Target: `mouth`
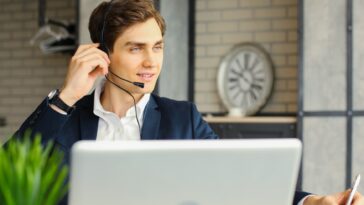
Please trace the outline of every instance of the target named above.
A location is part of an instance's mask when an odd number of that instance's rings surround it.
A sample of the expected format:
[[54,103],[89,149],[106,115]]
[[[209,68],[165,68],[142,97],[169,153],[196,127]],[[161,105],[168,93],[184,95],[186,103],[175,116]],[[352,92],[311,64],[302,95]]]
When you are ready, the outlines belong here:
[[154,78],[155,74],[149,73],[138,73],[137,75],[141,81],[148,82],[152,81]]

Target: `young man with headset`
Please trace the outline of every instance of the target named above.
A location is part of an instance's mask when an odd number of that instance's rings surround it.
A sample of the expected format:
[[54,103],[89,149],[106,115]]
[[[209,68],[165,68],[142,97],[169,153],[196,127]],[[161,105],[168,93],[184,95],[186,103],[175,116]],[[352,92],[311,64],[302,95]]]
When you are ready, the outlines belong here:
[[[194,104],[188,102],[176,101],[151,94],[162,68],[165,27],[165,23],[159,12],[155,10],[152,0],[114,0],[102,3],[92,12],[89,23],[89,30],[93,44],[81,45],[71,59],[62,89],[52,91],[48,96],[26,120],[15,135],[22,136],[26,129],[31,129],[33,133],[41,133],[44,141],[53,140],[65,153],[65,163],[69,163],[71,146],[78,140],[134,140],[157,139],[217,139],[218,137],[201,117]],[[296,191],[294,204],[341,204],[347,197],[347,191],[333,196],[310,196],[306,193]],[[354,200],[354,205],[364,204],[363,198],[358,192]],[[96,85],[95,91],[88,95],[98,77],[103,77],[102,81]]]

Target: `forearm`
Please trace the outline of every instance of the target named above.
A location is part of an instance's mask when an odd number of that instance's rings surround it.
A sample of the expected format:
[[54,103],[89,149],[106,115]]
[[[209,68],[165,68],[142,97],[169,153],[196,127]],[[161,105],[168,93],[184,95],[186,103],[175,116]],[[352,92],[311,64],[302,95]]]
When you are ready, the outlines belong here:
[[24,122],[19,129],[14,135],[16,137],[23,137],[26,131],[29,130],[31,131],[31,137],[39,133],[42,137],[42,142],[45,143],[49,140],[56,138],[58,132],[62,129],[63,125],[68,121],[69,116],[60,113],[54,110],[49,103],[46,98],[37,108]]

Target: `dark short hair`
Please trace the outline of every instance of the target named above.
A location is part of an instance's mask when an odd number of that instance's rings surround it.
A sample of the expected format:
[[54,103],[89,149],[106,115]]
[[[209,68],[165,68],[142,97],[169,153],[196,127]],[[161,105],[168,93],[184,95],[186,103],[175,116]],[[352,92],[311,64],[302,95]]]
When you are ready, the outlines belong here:
[[[96,7],[93,11],[90,17],[89,22],[89,29],[91,40],[95,43],[103,43],[108,49],[111,53],[113,50],[113,46],[117,38],[129,27],[138,23],[142,23],[150,19],[150,18],[154,18],[158,24],[161,30],[162,35],[163,37],[166,29],[165,22],[163,18],[160,14],[155,8],[152,0],[113,0],[109,2],[103,2]],[[101,35],[103,35],[103,42],[101,42]]]

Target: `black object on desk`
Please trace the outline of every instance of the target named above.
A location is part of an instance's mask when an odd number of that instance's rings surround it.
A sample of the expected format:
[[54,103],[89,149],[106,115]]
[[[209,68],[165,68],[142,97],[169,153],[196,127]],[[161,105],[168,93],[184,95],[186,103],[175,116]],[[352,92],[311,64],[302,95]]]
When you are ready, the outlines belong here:
[[296,117],[245,117],[241,118],[231,117],[205,117],[205,119],[218,136],[223,139],[248,139],[271,138],[296,138]]

